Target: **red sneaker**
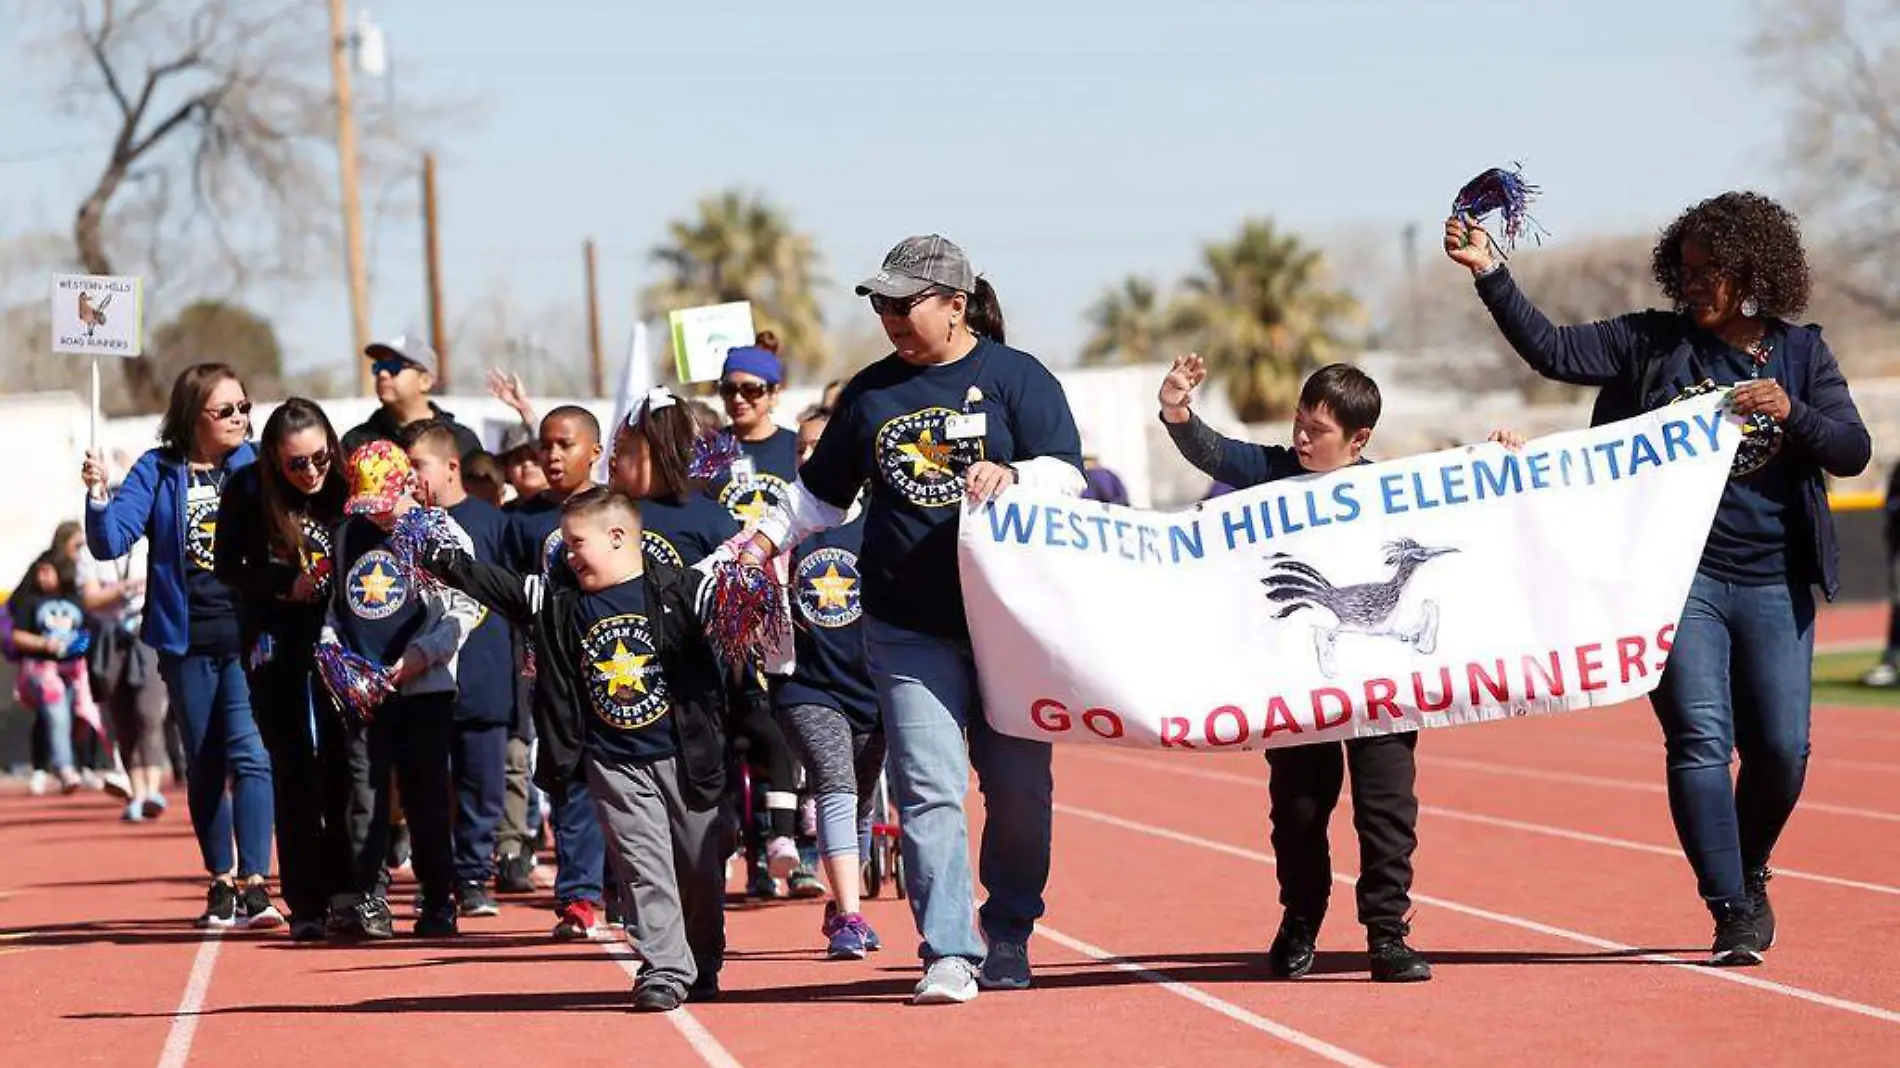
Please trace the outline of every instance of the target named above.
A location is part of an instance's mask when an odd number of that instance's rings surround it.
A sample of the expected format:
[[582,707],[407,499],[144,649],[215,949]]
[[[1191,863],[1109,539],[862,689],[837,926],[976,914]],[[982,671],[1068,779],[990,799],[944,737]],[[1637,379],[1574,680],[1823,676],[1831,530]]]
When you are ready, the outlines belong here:
[[559,920],[553,929],[552,936],[558,940],[594,940],[602,931],[595,906],[591,901],[577,900],[566,905],[561,911]]

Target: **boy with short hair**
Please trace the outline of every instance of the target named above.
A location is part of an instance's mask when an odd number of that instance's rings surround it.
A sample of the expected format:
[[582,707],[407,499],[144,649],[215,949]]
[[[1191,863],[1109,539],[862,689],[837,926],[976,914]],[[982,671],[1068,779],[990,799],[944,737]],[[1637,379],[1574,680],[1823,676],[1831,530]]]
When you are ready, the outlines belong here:
[[[376,440],[359,448],[349,459],[350,494],[335,539],[334,592],[320,641],[340,643],[344,648],[392,671],[396,690],[371,711],[368,722],[354,728],[366,736],[358,751],[367,762],[366,774],[356,776],[368,795],[351,798],[356,906],[352,926],[371,939],[393,937],[393,918],[385,898],[384,866],[390,829],[391,771],[402,793],[413,846],[412,865],[422,889],[422,908],[414,929],[421,938],[457,935],[447,774],[456,692],[457,653],[478,622],[481,606],[461,592],[421,582],[395,553],[389,539],[398,516],[414,505],[415,477],[406,455],[390,441]],[[468,536],[450,522],[450,533],[466,544]]]
[[500,510],[506,499],[507,485],[502,475],[500,467],[493,456],[485,450],[477,450],[463,458],[461,462],[462,482],[470,495]]
[[[515,715],[515,681],[512,628],[500,615],[483,611],[481,620],[468,636],[459,660],[450,763],[457,808],[453,829],[453,847],[458,909],[461,916],[495,916],[500,910],[488,888],[493,877],[497,830],[502,817],[508,732]],[[442,508],[469,537],[475,559],[494,566],[503,562],[510,522],[498,507],[472,496],[465,485],[457,438],[447,426],[429,422],[408,436],[407,451],[420,485],[421,504]]]
[[[1348,768],[1361,861],[1356,889],[1359,919],[1367,929],[1372,979],[1384,982],[1416,982],[1431,978],[1430,965],[1408,944],[1412,855],[1417,846],[1416,731],[1346,741],[1268,749],[1271,833],[1284,916],[1269,951],[1269,968],[1276,977],[1291,979],[1307,974],[1314,962],[1317,936],[1328,905],[1332,880],[1327,828]],[[1190,411],[1191,392],[1207,378],[1204,362],[1193,354],[1175,360],[1159,391],[1161,418],[1182,457],[1218,482],[1239,489],[1310,473],[1326,473],[1361,462],[1381,411],[1378,385],[1363,372],[1344,364],[1326,365],[1304,382],[1293,424],[1293,447],[1266,446],[1224,438]]]
[[[538,459],[549,484],[540,493],[517,503],[510,515],[511,529],[507,566],[519,574],[539,576],[554,586],[573,586],[574,576],[566,561],[561,519],[564,503],[592,487],[592,477],[603,450],[598,419],[585,408],[568,404],[551,409],[540,421]],[[590,940],[602,935],[605,848],[583,780],[562,776],[548,765],[546,739],[536,741],[540,755],[534,778],[548,796],[556,855],[555,909],[558,917],[552,937],[565,940]],[[542,651],[530,640],[530,655],[536,680],[534,703],[539,711],[544,699],[538,677]]]
[[480,563],[459,547],[442,546],[430,556],[430,569],[530,631],[539,654],[537,724],[543,745],[543,773],[560,782],[583,784],[608,842],[617,874],[632,896],[631,930],[643,964],[635,985],[636,1009],[669,1012],[687,999],[715,996],[725,947],[723,919],[724,861],[731,835],[722,804],[725,779],[725,677],[700,623],[710,585],[701,574],[644,557],[641,522],[635,504],[618,490],[598,486],[575,494],[562,505],[561,532],[571,581],[552,582],[536,574],[520,575]]

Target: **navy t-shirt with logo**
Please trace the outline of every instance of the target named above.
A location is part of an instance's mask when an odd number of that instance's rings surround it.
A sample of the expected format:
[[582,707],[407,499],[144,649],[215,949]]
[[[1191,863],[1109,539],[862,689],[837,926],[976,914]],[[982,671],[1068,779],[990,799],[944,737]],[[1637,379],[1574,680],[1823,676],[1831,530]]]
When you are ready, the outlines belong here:
[[[899,627],[941,637],[967,637],[957,558],[957,533],[965,487],[963,472],[978,460],[1006,463],[1053,456],[1082,469],[1079,432],[1059,381],[1031,355],[985,339],[963,358],[948,364],[917,368],[893,354],[859,373],[842,391],[836,413],[799,477],[817,497],[842,510],[869,484],[862,555],[864,612]],[[951,421],[964,414],[982,417],[980,429],[965,420]]]
[[[26,582],[9,600],[8,607],[14,630],[51,639],[65,638],[69,644],[63,659],[75,659],[84,654],[87,646],[78,639],[89,632],[87,616],[82,609],[77,592],[69,589],[50,594],[41,591],[34,585],[35,573],[30,569]],[[54,660],[63,658],[52,653],[21,651],[20,656],[27,659]]]
[[649,499],[638,502],[643,530],[643,545],[648,555],[676,567],[691,568],[740,531],[740,523],[713,499],[700,493],[689,493],[683,500]]
[[712,481],[708,487],[721,505],[742,525],[752,522],[783,500],[789,485],[797,478],[797,434],[779,427],[771,436],[760,441],[740,441],[742,456],[731,469]]
[[[1715,578],[1747,585],[1771,585],[1787,580],[1791,522],[1804,524],[1801,479],[1791,468],[1778,436],[1772,448],[1758,448],[1746,437],[1720,501],[1705,546],[1700,569]],[[1712,337],[1698,336],[1688,372],[1696,380],[1669,382],[1672,395],[1707,378],[1722,387],[1749,381],[1753,377],[1773,380],[1784,365],[1778,350],[1782,331],[1769,334],[1769,358],[1757,375],[1752,356]]]
[[345,648],[383,666],[395,666],[428,619],[412,576],[402,568],[389,546],[387,534],[364,518],[345,519],[336,536],[337,565],[333,578],[337,603],[334,615],[338,638]]
[[509,568],[525,575],[532,574],[550,578],[573,575],[565,563],[566,552],[560,529],[563,503],[541,494],[520,503],[508,516],[511,526],[507,562]]
[[836,709],[846,716],[854,730],[865,733],[879,729],[881,721],[875,689],[866,663],[860,622],[862,579],[858,561],[866,521],[862,514],[842,526],[813,535],[798,546],[790,568],[796,666],[793,674],[775,693],[777,707],[810,704]]
[[[462,647],[457,662],[458,694],[454,717],[463,723],[506,724],[514,721],[516,684],[512,634],[507,621],[500,615],[482,607],[479,622]],[[512,527],[508,515],[496,507],[473,496],[445,509],[468,536],[472,555],[479,561],[505,567],[508,539]]]
[[224,656],[237,653],[242,642],[235,601],[230,590],[215,577],[213,553],[224,471],[215,470],[190,470],[186,491],[185,512],[185,577],[189,623],[189,652]]
[[586,705],[587,745],[596,756],[605,761],[645,763],[677,755],[670,692],[653,642],[643,576],[619,584],[581,597],[583,632],[580,644],[579,687]]

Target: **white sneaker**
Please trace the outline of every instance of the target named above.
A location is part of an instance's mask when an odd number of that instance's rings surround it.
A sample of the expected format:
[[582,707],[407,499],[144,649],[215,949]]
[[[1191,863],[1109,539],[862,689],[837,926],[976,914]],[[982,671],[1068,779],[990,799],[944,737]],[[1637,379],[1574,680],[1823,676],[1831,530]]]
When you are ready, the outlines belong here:
[[1900,684],[1900,670],[1892,663],[1881,663],[1868,670],[1863,676],[1861,681],[1864,686],[1879,688],[1890,688]]
[[37,769],[31,773],[29,784],[29,793],[33,796],[42,796],[46,794],[50,787],[51,778],[45,770]]
[[120,800],[130,801],[134,799],[129,778],[123,773],[116,771],[109,771],[101,777],[103,789],[112,796]]
[[104,790],[105,782],[97,772],[89,767],[80,771],[79,775],[80,781],[85,788],[95,791]]
[[977,971],[974,965],[962,957],[947,956],[938,958],[930,963],[923,978],[915,987],[912,1005],[960,1004],[972,1001],[978,994]]
[[766,853],[767,870],[773,879],[787,879],[798,869],[799,857],[796,845],[791,838],[782,836],[771,839],[767,844]]

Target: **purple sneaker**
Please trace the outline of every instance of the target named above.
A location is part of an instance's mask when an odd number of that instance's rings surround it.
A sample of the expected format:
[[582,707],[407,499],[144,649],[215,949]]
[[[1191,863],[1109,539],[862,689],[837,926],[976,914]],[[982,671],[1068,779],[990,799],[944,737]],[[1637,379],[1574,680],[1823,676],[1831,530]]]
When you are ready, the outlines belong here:
[[880,948],[881,944],[876,934],[859,913],[846,914],[829,911],[824,926],[824,932],[828,940],[827,956],[834,960],[861,960],[870,952]]

